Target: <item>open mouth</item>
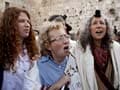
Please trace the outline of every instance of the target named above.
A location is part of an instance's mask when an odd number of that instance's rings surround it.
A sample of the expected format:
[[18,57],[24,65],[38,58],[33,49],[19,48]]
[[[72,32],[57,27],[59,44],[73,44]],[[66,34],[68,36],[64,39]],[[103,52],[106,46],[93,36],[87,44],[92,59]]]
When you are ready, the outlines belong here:
[[103,31],[96,31],[97,34],[99,34],[103,33]]
[[69,50],[69,46],[65,46],[64,49],[65,50]]
[[70,53],[69,49],[70,50],[69,46],[65,46],[64,48],[64,52],[68,54],[70,54]]
[[96,33],[102,33],[104,31],[96,31]]

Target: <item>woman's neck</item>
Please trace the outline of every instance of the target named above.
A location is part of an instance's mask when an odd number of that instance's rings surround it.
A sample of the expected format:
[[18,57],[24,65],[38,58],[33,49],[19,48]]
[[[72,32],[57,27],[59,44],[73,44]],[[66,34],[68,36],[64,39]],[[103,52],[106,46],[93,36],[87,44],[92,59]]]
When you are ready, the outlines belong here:
[[94,43],[95,47],[101,47],[101,40],[94,40]]
[[21,40],[20,43],[20,52],[23,57],[25,55],[24,51],[25,47],[25,43],[24,45],[23,40]]
[[63,61],[65,57],[61,57],[53,56],[54,62],[58,64],[60,64],[62,61],[63,63]]

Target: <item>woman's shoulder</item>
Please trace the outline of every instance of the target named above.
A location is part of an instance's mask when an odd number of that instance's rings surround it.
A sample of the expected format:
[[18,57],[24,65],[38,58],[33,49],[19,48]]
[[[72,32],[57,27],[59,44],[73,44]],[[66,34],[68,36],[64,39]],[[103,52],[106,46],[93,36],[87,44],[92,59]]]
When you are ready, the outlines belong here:
[[120,43],[116,42],[118,41],[113,40],[112,43],[112,47],[119,48],[120,48]]
[[48,61],[49,59],[50,58],[46,55],[47,56],[43,56],[39,57],[39,58],[37,62],[40,63],[44,63]]
[[49,57],[47,56],[42,56],[38,59],[37,64],[38,68],[45,68],[49,62]]

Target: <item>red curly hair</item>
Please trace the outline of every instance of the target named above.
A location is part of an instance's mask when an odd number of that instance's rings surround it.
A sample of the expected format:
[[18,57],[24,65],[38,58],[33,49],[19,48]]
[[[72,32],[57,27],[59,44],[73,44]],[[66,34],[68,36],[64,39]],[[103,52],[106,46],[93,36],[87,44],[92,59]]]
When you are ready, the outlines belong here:
[[[0,23],[0,48],[1,46],[0,53],[0,65],[2,65],[4,69],[9,70],[14,67],[14,65],[20,52],[21,48],[19,33],[17,29],[17,22],[18,16],[19,16],[21,12],[25,13],[28,17],[30,20],[30,16],[29,14],[26,10],[15,7],[11,7],[9,8],[8,8],[4,11],[3,16]],[[32,56],[33,57],[37,54],[39,54],[38,51],[37,45],[36,44],[34,32],[33,32],[31,23],[30,22],[31,29],[30,27],[30,32],[28,37],[24,39],[24,43],[26,47],[28,54],[31,60],[32,60]]]

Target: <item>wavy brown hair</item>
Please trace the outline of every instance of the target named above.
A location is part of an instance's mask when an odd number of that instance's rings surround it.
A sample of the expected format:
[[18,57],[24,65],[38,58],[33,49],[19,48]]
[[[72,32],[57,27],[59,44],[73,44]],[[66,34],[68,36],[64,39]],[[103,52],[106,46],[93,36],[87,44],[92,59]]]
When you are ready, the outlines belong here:
[[[93,45],[93,39],[90,32],[91,21],[94,20],[92,19],[96,17],[92,16],[87,22],[87,23],[84,30],[81,34],[80,36],[80,40],[79,40],[82,47],[85,52],[87,45],[90,45],[91,48]],[[107,19],[103,19],[105,20],[106,30],[107,30],[105,35],[102,40],[102,44],[105,48],[109,49],[110,45],[110,43],[112,43],[111,35],[110,31],[110,27],[108,23]]]
[[[9,70],[14,67],[14,65],[20,52],[21,48],[19,33],[17,29],[18,28],[17,26],[17,22],[18,16],[19,16],[21,12],[25,13],[28,17],[30,20],[30,16],[29,14],[26,10],[15,7],[10,7],[8,8],[4,11],[3,16],[0,23],[0,49],[1,47],[0,52],[0,65],[1,65],[5,68],[3,69]],[[31,60],[32,60],[32,57],[36,55],[37,53],[38,55],[38,50],[35,39],[35,36],[33,32],[31,23],[30,22],[31,29],[30,27],[30,32],[28,37],[24,39],[23,43],[25,44],[28,54]]]

